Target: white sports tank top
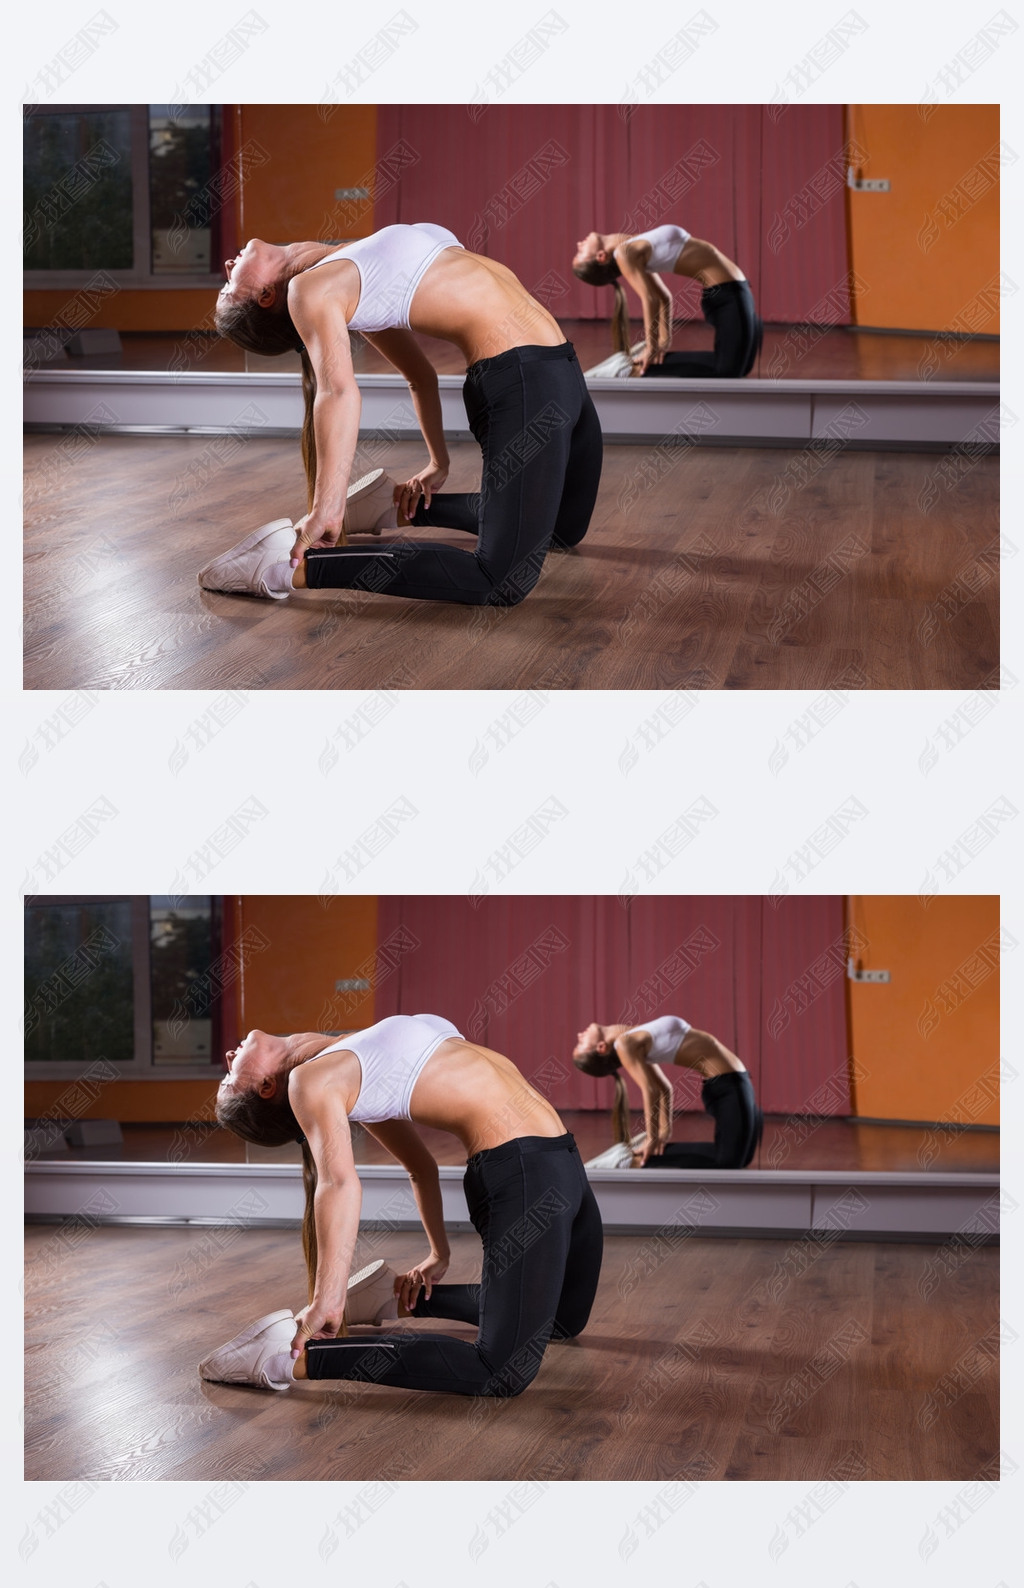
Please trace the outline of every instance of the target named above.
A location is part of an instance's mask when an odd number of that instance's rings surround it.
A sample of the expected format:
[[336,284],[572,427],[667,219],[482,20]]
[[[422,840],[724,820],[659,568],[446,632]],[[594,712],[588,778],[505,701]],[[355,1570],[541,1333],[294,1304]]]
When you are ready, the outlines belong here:
[[646,240],[651,243],[651,254],[645,268],[651,271],[672,271],[683,248],[690,238],[691,234],[680,227],[673,225],[664,225],[637,234],[629,241]]
[[648,1033],[652,1039],[651,1049],[647,1057],[650,1062],[672,1063],[683,1039],[691,1028],[690,1024],[679,1017],[665,1016],[648,1021],[624,1034],[629,1035]]
[[360,276],[360,298],[349,324],[351,330],[370,332],[397,327],[408,327],[412,299],[422,277],[437,255],[448,247],[464,247],[448,229],[431,223],[419,223],[411,225],[397,224],[386,227],[367,237],[348,244],[307,268],[314,269],[341,258],[355,263]]
[[370,1123],[399,1118],[408,1119],[412,1093],[419,1075],[434,1051],[444,1040],[462,1035],[452,1023],[436,1015],[390,1016],[363,1030],[346,1036],[313,1057],[343,1050],[355,1053],[362,1071],[360,1091],[349,1116],[353,1121]]

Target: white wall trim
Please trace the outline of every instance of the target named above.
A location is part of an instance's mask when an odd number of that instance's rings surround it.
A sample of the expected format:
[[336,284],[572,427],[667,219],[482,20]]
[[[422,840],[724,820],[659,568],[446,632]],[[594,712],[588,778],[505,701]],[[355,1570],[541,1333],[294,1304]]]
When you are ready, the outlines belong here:
[[[865,1235],[942,1238],[959,1232],[974,1239],[996,1235],[1000,1177],[994,1174],[800,1171],[589,1171],[606,1228],[675,1231],[695,1227],[710,1232],[758,1234],[799,1233],[813,1230]],[[197,1219],[256,1224],[301,1218],[303,1201],[299,1164],[178,1164],[89,1161],[26,1163],[26,1214],[38,1219],[90,1218],[100,1222],[125,1218]],[[398,1166],[359,1166],[364,1221],[409,1228],[419,1225],[407,1175]],[[469,1224],[460,1167],[439,1168],[445,1219],[452,1225]]]
[[[675,443],[690,437],[707,443],[763,441],[796,445],[837,436],[853,447],[876,444],[915,446],[998,440],[999,385],[985,382],[773,381],[749,379],[733,381],[594,381],[590,386],[605,435],[622,441]],[[253,434],[298,431],[303,414],[298,373],[185,371],[181,372],[48,368],[25,371],[25,423],[32,426],[86,426],[98,431],[140,427]],[[419,434],[405,381],[399,376],[361,375],[356,378],[363,398],[362,431],[405,439]],[[461,376],[441,375],[439,381],[444,426],[449,435],[467,434]]]

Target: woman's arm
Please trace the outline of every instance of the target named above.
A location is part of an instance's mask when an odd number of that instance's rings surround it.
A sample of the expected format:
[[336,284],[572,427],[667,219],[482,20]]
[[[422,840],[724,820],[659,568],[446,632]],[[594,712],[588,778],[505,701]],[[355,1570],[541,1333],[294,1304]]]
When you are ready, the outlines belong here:
[[422,1286],[428,1299],[433,1284],[443,1277],[449,1266],[450,1250],[444,1222],[439,1176],[436,1162],[411,1123],[404,1120],[389,1120],[364,1125],[365,1129],[399,1161],[408,1172],[415,1201],[429,1244],[429,1256],[402,1276],[402,1283],[397,1292],[402,1303],[411,1311]]
[[629,242],[619,245],[614,256],[623,277],[641,299],[646,348],[638,363],[638,373],[642,374],[651,363],[660,364],[671,343],[672,296],[658,274],[645,269],[645,261],[650,255],[650,244],[645,239],[642,243]]
[[295,1117],[305,1136],[317,1170],[317,1182],[313,1202],[317,1247],[317,1264],[312,1301],[297,1316],[291,1354],[296,1357],[310,1337],[334,1337],[341,1329],[361,1210],[361,1185],[354,1164],[346,1099],[324,1073],[299,1076],[299,1070],[293,1071],[288,1095]]
[[364,1125],[364,1129],[391,1153],[408,1172],[414,1196],[432,1254],[447,1259],[450,1253],[444,1221],[437,1163],[411,1123],[405,1120],[389,1120]]
[[422,495],[424,507],[429,507],[432,493],[445,483],[449,469],[449,456],[444,432],[437,374],[435,369],[410,331],[403,328],[394,328],[370,334],[364,333],[365,340],[386,358],[406,379],[419,426],[429,453],[429,466],[405,483],[396,500],[403,513],[410,519],[416,510]]
[[648,1157],[661,1153],[670,1138],[672,1122],[672,1090],[670,1082],[659,1066],[648,1061],[645,1055],[650,1045],[650,1038],[627,1034],[616,1039],[615,1049],[626,1072],[640,1088],[643,1100],[646,1139],[641,1156],[641,1163],[645,1163]]
[[352,465],[357,446],[362,400],[354,375],[347,321],[348,299],[331,283],[296,286],[301,277],[292,282],[287,303],[297,330],[302,339],[316,379],[316,393],[313,404],[313,421],[317,460],[312,508],[299,525],[292,561],[294,566],[305,549],[313,545],[330,546],[345,541],[343,526]]

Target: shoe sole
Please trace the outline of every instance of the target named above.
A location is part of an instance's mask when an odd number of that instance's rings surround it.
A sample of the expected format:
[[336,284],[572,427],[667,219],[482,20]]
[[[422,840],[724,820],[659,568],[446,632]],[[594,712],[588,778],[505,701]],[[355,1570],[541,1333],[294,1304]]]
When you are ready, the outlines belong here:
[[348,488],[347,495],[347,505],[353,504],[372,491],[385,472],[384,468],[378,468],[369,472]]
[[385,1265],[385,1260],[376,1260],[357,1272],[349,1281],[346,1295],[351,1296],[366,1288],[373,1279]]
[[[347,1299],[352,1298],[370,1288],[378,1278],[382,1270],[389,1266],[385,1260],[376,1260],[355,1274],[350,1281],[347,1290]],[[391,1301],[395,1299],[392,1291],[381,1303],[378,1311],[389,1305]],[[374,1319],[360,1320],[360,1324],[365,1323],[375,1323]]]
[[386,472],[382,467],[369,472],[349,487],[347,494],[346,507],[343,523],[344,534],[367,534],[380,535],[380,530],[373,526],[358,527],[350,522],[351,509],[376,491]]
[[288,1309],[282,1309],[262,1317],[202,1360],[198,1366],[201,1376],[204,1369],[225,1351],[238,1348],[248,1343],[258,1334],[272,1323],[295,1317]]

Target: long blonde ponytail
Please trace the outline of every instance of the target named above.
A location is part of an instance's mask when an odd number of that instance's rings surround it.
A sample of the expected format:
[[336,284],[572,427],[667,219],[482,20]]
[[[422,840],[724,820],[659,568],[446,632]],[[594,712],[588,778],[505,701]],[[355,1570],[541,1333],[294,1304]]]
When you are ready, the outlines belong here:
[[616,352],[630,354],[630,335],[628,305],[625,290],[617,278],[613,283],[615,294],[615,305],[613,311],[611,324],[613,348]]
[[615,1140],[616,1144],[629,1145],[631,1140],[630,1114],[627,1090],[620,1072],[616,1071],[613,1078],[615,1085],[615,1096],[612,1108],[612,1121]]
[[579,279],[594,287],[612,285],[616,294],[611,324],[614,351],[628,354],[630,350],[628,305],[625,292],[620,279],[620,270],[612,256],[604,261],[590,260],[573,267],[573,273]]

